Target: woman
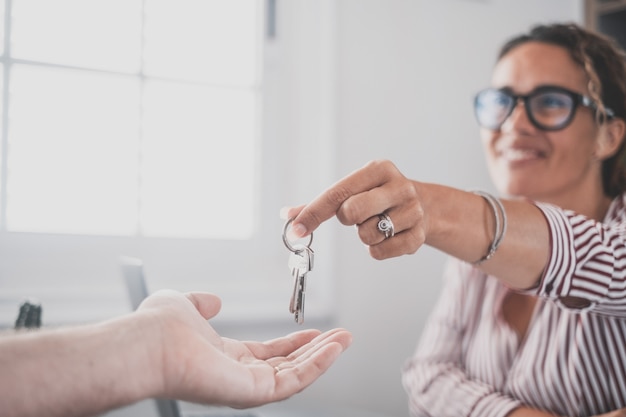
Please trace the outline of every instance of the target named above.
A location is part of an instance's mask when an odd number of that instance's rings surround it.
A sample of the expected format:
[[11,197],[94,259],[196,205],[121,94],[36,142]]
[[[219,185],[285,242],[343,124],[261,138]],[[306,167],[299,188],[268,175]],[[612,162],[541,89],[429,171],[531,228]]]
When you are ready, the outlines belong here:
[[406,365],[403,380],[414,416],[593,416],[626,407],[626,193],[626,72],[623,53],[610,41],[574,25],[539,26],[504,45],[493,71],[491,88],[476,95],[475,108],[490,172],[497,189],[506,199],[406,179],[389,161],[374,161],[335,184],[306,207],[290,208],[294,236],[305,236],[334,214],[344,224],[358,226],[358,233],[374,258],[382,259],[414,252],[424,243],[451,254],[442,295],[429,320],[413,358]]

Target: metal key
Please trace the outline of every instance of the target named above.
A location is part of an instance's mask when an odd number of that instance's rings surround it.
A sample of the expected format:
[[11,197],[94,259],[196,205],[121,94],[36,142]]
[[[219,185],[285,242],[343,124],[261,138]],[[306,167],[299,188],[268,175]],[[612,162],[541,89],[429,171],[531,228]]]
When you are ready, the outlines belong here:
[[304,320],[304,308],[307,274],[313,269],[314,254],[313,250],[309,247],[302,245],[296,245],[293,247],[294,251],[290,255],[288,265],[291,270],[292,275],[294,279],[294,287],[290,301],[289,310],[294,316],[295,321],[299,324],[302,324]]
[[307,274],[313,269],[314,253],[310,246],[313,238],[312,233],[309,237],[309,241],[306,245],[298,244],[292,245],[287,237],[287,231],[293,219],[289,219],[285,224],[283,232],[283,240],[285,245],[291,252],[288,263],[294,281],[294,285],[289,306],[289,310],[294,316],[296,323],[302,324],[304,320],[304,306]]

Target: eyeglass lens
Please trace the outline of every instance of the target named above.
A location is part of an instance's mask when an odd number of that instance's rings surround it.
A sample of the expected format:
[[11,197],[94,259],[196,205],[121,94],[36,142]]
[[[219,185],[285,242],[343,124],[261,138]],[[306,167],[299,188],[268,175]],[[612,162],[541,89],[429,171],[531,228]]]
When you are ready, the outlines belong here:
[[[523,98],[527,114],[532,123],[542,129],[552,130],[562,128],[570,121],[576,104],[573,97],[564,92],[558,91],[538,91]],[[476,97],[475,106],[476,117],[481,126],[491,129],[499,129],[512,112],[517,103],[517,97],[505,91],[494,89],[489,89],[482,92]]]

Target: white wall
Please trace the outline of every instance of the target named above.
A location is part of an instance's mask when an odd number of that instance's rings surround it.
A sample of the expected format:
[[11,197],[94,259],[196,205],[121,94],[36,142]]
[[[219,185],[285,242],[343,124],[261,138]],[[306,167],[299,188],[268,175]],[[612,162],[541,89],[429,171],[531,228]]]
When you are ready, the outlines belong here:
[[[473,94],[488,83],[497,48],[509,37],[527,29],[534,23],[562,20],[582,22],[582,0],[339,0],[337,4],[337,116],[337,179],[372,159],[385,158],[393,160],[408,177],[466,188],[491,189],[470,105]],[[354,345],[318,383],[291,401],[330,403],[374,410],[395,416],[408,415],[407,401],[400,382],[401,366],[411,354],[438,292],[443,256],[427,247],[415,255],[381,262],[371,259],[359,241],[353,228],[343,227],[333,219],[339,253],[335,256],[338,291],[338,316],[335,324],[350,329],[354,334]]]

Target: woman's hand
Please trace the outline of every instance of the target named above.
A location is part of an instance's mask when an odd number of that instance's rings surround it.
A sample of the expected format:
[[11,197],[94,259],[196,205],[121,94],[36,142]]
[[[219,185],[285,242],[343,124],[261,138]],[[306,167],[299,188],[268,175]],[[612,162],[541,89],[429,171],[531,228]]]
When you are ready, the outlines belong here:
[[138,314],[144,315],[157,327],[160,342],[153,349],[156,360],[162,368],[162,380],[156,395],[196,402],[231,406],[237,408],[251,407],[285,399],[307,387],[326,371],[335,360],[351,344],[351,335],[347,330],[337,329],[322,333],[317,330],[305,330],[265,342],[244,342],[221,337],[206,321],[216,315],[220,308],[220,299],[213,295],[204,293],[183,294],[162,290],[147,298],[139,307]]
[[[295,237],[304,237],[314,231],[321,223],[334,216],[344,225],[356,225],[361,241],[369,246],[370,255],[377,260],[416,252],[425,242],[426,235],[424,210],[417,191],[417,183],[406,178],[391,161],[373,161],[339,181],[306,206],[288,208],[282,214],[289,218],[296,216],[292,224],[292,232]],[[381,213],[386,214],[392,221],[395,234],[392,238],[386,238],[384,233],[377,228]]]
[[[480,195],[440,185],[409,180],[390,161],[373,161],[339,181],[317,197],[309,205],[282,209],[283,217],[291,218],[295,216],[290,233],[296,238],[307,236],[323,222],[335,215],[344,225],[357,225],[360,240],[368,246],[371,256],[376,259],[385,259],[415,252],[425,244],[467,262],[483,261],[488,252],[492,255],[488,261],[479,264],[485,272],[497,277],[510,287],[525,289],[535,286],[546,266],[550,248],[550,238],[545,216],[533,203],[522,200],[501,200],[504,210],[498,218],[509,218],[506,233],[494,257],[491,248],[496,237],[497,221],[495,209]],[[387,237],[377,226],[382,214],[386,214],[393,223],[395,235]]]

